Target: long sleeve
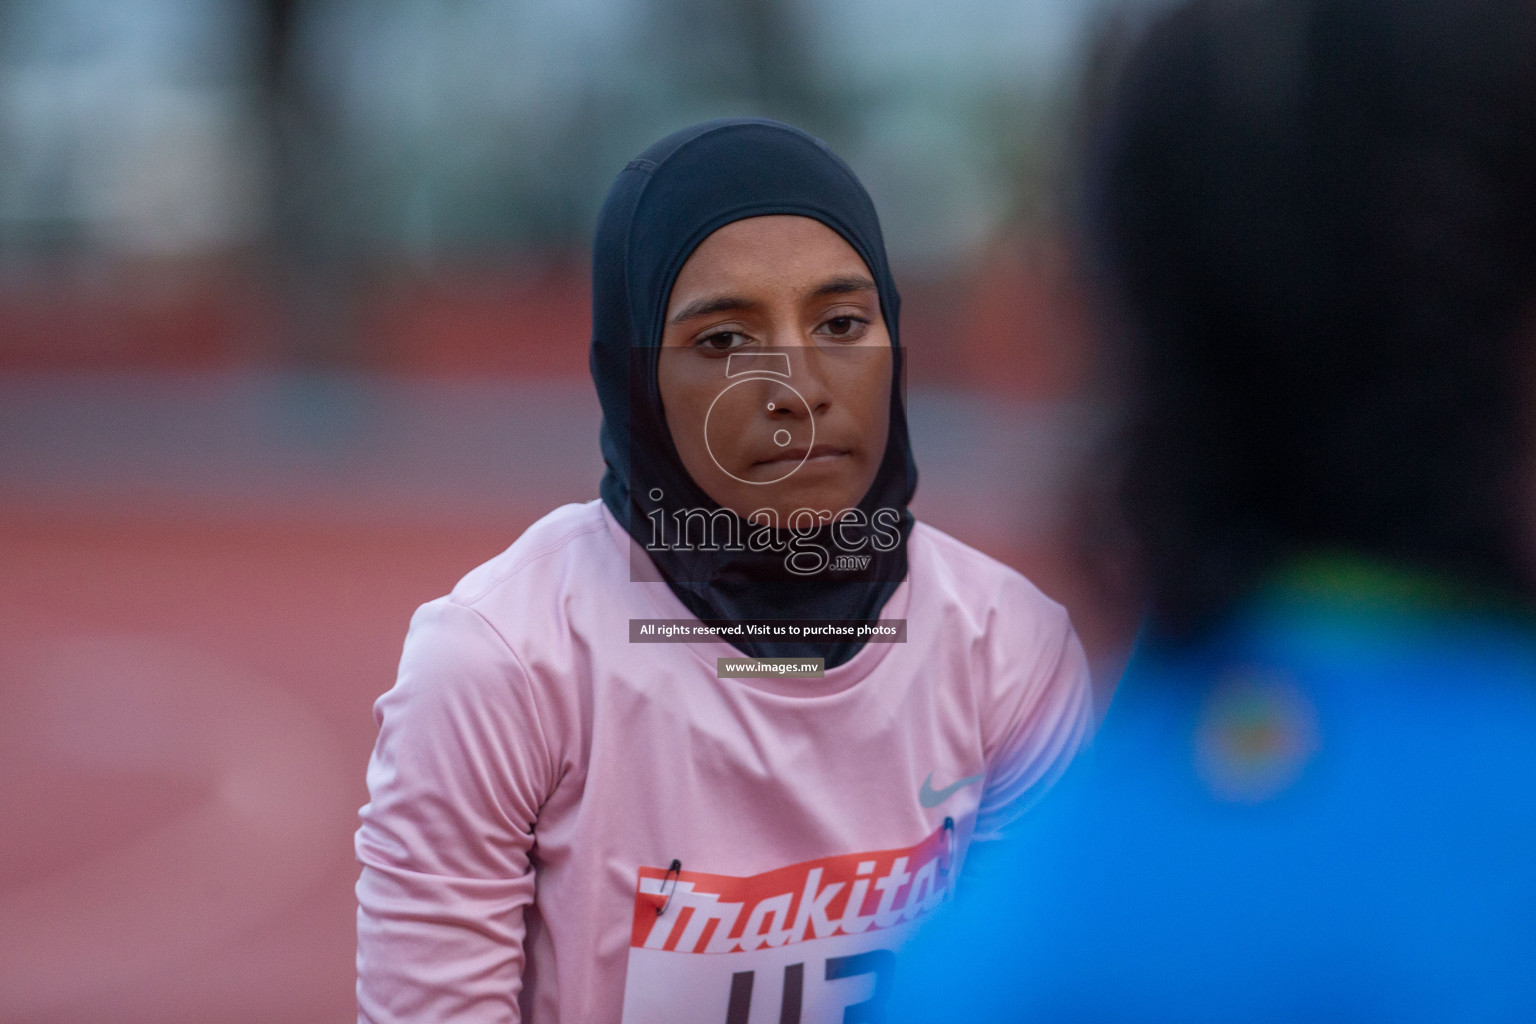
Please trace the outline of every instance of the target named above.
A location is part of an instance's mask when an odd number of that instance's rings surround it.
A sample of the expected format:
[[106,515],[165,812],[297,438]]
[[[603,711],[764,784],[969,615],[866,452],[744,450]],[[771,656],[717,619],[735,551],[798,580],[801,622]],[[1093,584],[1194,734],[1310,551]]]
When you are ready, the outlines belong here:
[[357,957],[359,1020],[368,1024],[425,1024],[447,1020],[485,1024],[518,1021],[524,963],[525,909],[534,900],[535,880],[530,855],[537,812],[553,788],[559,762],[545,736],[531,682],[511,649],[477,611],[446,598],[422,606],[411,622],[396,683],[374,706],[380,733],[367,772],[370,801],[363,808],[355,845],[360,864]]
[[[988,772],[974,836],[978,840],[995,840],[1059,776],[1085,739],[1091,704],[1090,676],[1086,655],[1064,609],[1051,605],[1052,615],[1025,615],[1020,608],[1002,605],[992,631],[998,639],[991,648],[993,714],[988,718],[997,731],[989,742]],[[1039,623],[1038,629],[1020,630],[1019,622]]]

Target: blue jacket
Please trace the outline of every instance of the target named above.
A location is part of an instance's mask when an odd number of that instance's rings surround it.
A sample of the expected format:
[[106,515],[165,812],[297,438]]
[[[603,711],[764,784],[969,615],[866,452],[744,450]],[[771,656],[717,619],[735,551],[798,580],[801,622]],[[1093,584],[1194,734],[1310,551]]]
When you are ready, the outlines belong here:
[[1271,588],[1193,651],[1136,653],[1093,746],[962,887],[952,905],[903,954],[889,1008],[894,1021],[1536,1022],[1536,630],[1526,613],[1462,603],[1406,578],[1336,565]]

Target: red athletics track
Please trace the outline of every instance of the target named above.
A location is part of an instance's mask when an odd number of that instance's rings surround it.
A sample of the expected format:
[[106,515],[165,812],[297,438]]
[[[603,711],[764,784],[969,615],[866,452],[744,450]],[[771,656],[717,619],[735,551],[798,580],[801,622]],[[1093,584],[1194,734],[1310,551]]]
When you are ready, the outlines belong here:
[[0,811],[8,825],[0,834],[0,1019],[18,1022],[311,1022],[352,1020],[352,833],[374,730],[369,704],[391,681],[408,617],[416,605],[448,589],[459,572],[499,550],[524,524],[467,529],[366,528],[350,523],[243,525],[217,522],[63,519],[9,509],[0,522],[1,684],[6,712],[0,728]]
[[[596,404],[586,380],[586,279],[570,271],[381,285],[382,304],[362,317],[370,343],[360,357],[383,377],[253,373],[243,360],[261,302],[249,286],[220,276],[147,290],[131,275],[104,291],[9,289],[0,312],[0,839],[0,1024],[317,1024],[355,1019],[352,834],[374,731],[370,703],[390,685],[410,612],[508,542],[556,502],[596,492]],[[960,390],[913,404],[913,434],[922,471],[916,514],[1019,567],[1070,608],[1086,643],[1110,668],[1127,630],[1098,606],[1065,552],[1059,466],[1080,433],[1049,410],[1052,399],[1075,394],[1088,351],[1057,253],[1002,245],[978,261],[977,279],[908,289],[904,318],[914,381]],[[1013,415],[1033,402],[1044,418]]]
[[[12,501],[0,505],[0,700],[0,779],[0,1020],[29,1024],[218,1024],[353,1020],[353,832],[374,732],[370,702],[391,683],[407,621],[415,606],[446,591],[461,573],[506,546],[537,513],[533,510],[465,524],[371,525],[358,516],[309,510],[255,521],[233,515],[132,512],[103,506],[81,513]],[[996,538],[968,537],[1019,566],[1072,606],[1090,647],[1104,650],[1112,629],[1073,598],[1072,566],[1053,548],[1003,550]]]

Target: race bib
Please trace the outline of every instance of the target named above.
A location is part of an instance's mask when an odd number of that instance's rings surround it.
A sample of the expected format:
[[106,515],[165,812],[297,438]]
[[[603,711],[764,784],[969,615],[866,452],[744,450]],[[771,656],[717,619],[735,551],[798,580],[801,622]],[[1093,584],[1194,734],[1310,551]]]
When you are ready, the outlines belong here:
[[623,1024],[843,1024],[879,1020],[895,972],[895,953],[916,923],[949,895],[954,831],[947,824],[913,847],[830,857],[743,877],[652,867],[639,868],[624,998]]

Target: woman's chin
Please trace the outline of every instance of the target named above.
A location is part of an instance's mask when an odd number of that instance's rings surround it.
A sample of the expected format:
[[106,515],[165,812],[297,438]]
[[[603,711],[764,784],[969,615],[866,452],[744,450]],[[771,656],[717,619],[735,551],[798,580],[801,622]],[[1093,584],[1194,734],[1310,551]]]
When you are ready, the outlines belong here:
[[854,507],[862,496],[862,490],[852,486],[830,486],[813,484],[809,481],[798,486],[791,486],[792,481],[784,481],[769,487],[752,488],[759,493],[740,495],[738,513],[748,516],[755,511],[768,510],[776,516],[780,527],[788,527],[794,514],[806,509],[815,514],[819,523],[832,522],[845,511]]

